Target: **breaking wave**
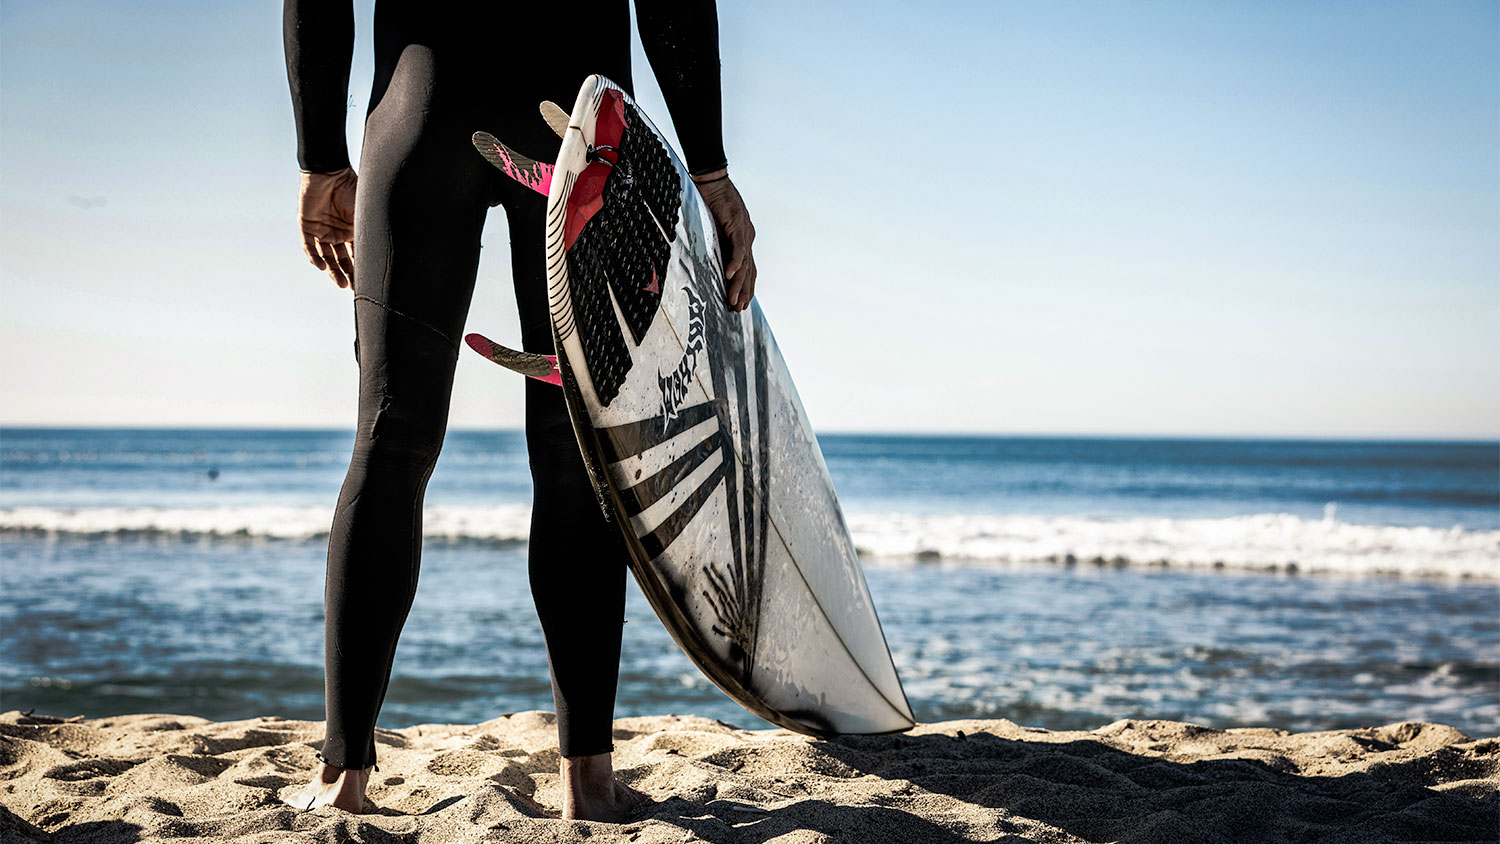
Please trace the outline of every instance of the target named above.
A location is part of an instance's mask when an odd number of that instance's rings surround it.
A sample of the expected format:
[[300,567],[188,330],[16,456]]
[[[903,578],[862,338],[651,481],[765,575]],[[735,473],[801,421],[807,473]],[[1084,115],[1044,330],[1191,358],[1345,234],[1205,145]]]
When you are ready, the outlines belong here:
[[[278,540],[318,540],[327,538],[333,514],[332,508],[320,506],[234,506],[207,508],[108,507],[85,508],[33,507],[0,508],[0,534],[43,534],[55,536],[130,536],[172,538],[232,538]],[[424,535],[428,538],[492,543],[527,541],[531,507],[523,505],[443,506],[424,510]]]
[[[856,544],[864,558],[900,561],[945,561],[1140,566],[1447,577],[1500,580],[1500,531],[1354,524],[1329,518],[1313,520],[1280,513],[1224,518],[1141,518],[1104,519],[1058,516],[982,515],[931,515],[855,513],[847,519]],[[16,535],[313,541],[326,538],[333,511],[325,507],[244,506],[211,508],[41,507],[0,508],[0,535]],[[531,509],[524,505],[434,506],[424,512],[424,534],[428,539],[489,544],[521,543],[527,539]]]
[[1102,519],[1030,516],[916,516],[889,514],[850,516],[849,525],[862,554],[877,558],[933,559],[1264,570],[1353,574],[1388,574],[1500,579],[1500,531],[1352,524],[1331,519],[1311,520],[1281,513],[1224,518],[1146,518]]

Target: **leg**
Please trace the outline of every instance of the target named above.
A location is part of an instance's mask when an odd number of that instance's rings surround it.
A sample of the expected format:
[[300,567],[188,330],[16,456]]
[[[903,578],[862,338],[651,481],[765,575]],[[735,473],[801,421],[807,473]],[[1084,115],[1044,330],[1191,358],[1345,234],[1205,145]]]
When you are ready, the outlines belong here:
[[614,525],[605,522],[580,457],[559,389],[531,380],[527,395],[527,436],[534,483],[534,498],[529,547],[529,571],[532,592],[546,640],[558,718],[560,748],[564,757],[609,753],[625,604],[626,551]]
[[[612,719],[624,619],[627,552],[616,526],[604,520],[582,461],[560,389],[528,378],[526,385],[526,433],[535,490],[529,547],[529,569],[532,592],[546,641],[556,706],[565,793],[564,817],[619,821],[644,796],[614,781],[610,759]],[[544,215],[541,203],[524,196],[508,200],[514,275],[525,349],[538,352],[554,351],[547,308],[543,240]]]
[[325,653],[327,732],[322,753],[325,768],[308,788],[331,782],[348,784],[341,772],[362,773],[375,763],[374,727],[387,688],[399,635],[414,598],[419,567],[424,492],[444,437],[460,335],[473,290],[488,195],[482,160],[472,153],[464,120],[441,120],[420,96],[431,73],[430,62],[418,48],[391,84],[391,93],[368,121],[356,213],[355,310],[360,379],[359,421],[353,457],[340,495],[331,532],[325,592]]

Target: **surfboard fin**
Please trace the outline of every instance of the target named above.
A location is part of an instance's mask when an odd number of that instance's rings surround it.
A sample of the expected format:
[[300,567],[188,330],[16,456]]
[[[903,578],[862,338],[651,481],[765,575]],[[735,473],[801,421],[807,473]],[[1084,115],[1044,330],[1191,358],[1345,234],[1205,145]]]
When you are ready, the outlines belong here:
[[513,150],[487,132],[480,131],[474,133],[471,139],[474,146],[486,160],[516,181],[545,196],[549,195],[554,165],[536,161]]
[[569,123],[569,115],[555,103],[550,101],[543,101],[540,105],[540,111],[541,115],[551,129],[561,138],[565,136]]
[[554,355],[545,355],[514,350],[493,341],[477,333],[471,333],[465,336],[466,343],[477,352],[491,361],[515,372],[540,381],[560,386],[561,378]]

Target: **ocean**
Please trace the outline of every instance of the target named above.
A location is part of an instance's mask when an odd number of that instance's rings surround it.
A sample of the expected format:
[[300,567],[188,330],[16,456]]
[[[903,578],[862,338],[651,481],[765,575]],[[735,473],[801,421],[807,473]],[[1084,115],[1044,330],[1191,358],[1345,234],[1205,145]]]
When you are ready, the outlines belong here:
[[[1306,731],[1425,719],[1451,724],[1473,735],[1500,735],[1500,443],[831,435],[819,437],[899,670],[919,719],[1002,718],[1053,729],[1093,728],[1121,718],[1170,718],[1219,727],[1259,725]],[[0,444],[0,707],[59,715],[173,712],[224,720],[266,715],[322,720],[322,572],[331,513],[354,440],[350,431],[4,428]],[[402,637],[380,726],[475,722],[520,709],[552,709],[545,654],[525,575],[530,483],[522,434],[512,431],[451,431],[427,493],[419,593]],[[765,725],[712,687],[676,648],[632,583],[616,715],[697,714],[751,728]]]

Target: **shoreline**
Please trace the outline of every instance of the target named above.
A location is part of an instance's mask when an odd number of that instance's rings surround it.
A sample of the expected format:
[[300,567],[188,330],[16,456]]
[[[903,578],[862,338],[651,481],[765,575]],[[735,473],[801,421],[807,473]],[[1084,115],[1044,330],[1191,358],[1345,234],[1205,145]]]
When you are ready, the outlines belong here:
[[1441,724],[1406,722],[1360,729],[1299,733],[1256,727],[1220,730],[1174,721],[1124,720],[1087,731],[1048,731],[1003,720],[965,720],[921,725],[905,734],[814,739],[779,729],[743,730],[721,721],[672,715],[617,719],[615,765],[619,777],[657,800],[620,825],[560,821],[555,719],[548,711],[517,712],[477,724],[425,724],[377,732],[380,770],[371,777],[369,814],[357,816],[330,808],[302,812],[279,802],[312,776],[323,723],[270,716],[224,723],[166,713],[69,720],[13,710],[0,715],[0,828],[7,841],[108,842],[163,837],[239,842],[354,840],[432,841],[753,842],[1101,841],[1242,840],[1250,828],[1263,841],[1339,840],[1366,842],[1418,839],[1492,841],[1500,819],[1500,737],[1472,738]]

